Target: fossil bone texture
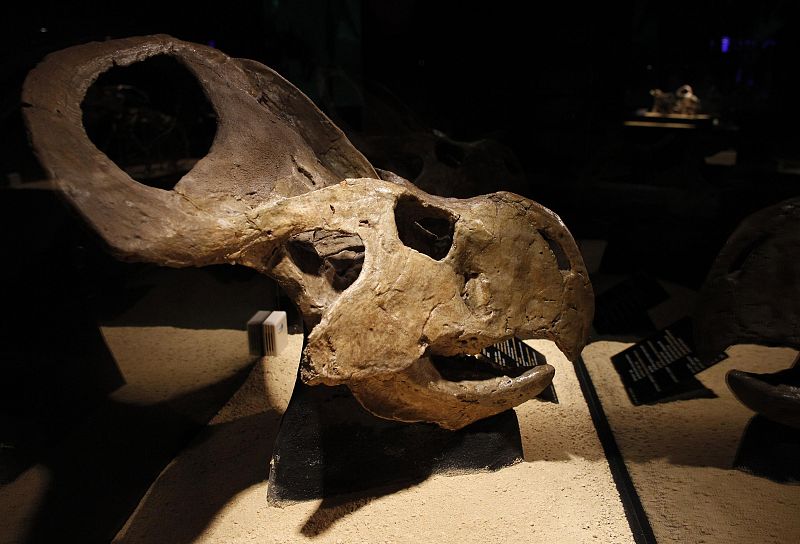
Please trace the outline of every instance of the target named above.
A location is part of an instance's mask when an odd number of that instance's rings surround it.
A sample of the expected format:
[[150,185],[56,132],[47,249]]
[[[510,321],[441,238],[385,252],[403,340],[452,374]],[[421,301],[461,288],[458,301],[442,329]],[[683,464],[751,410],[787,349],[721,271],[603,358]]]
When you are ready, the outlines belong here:
[[746,218],[726,242],[711,269],[700,293],[695,318],[695,326],[698,345],[706,355],[713,355],[734,344],[751,343],[794,347],[800,349],[800,260],[796,257],[800,246],[800,198],[794,198],[759,211]]
[[[550,383],[554,370],[546,364],[515,378],[447,381],[436,371],[436,359],[476,354],[481,348],[512,336],[552,339],[570,359],[577,356],[585,343],[594,306],[589,278],[571,235],[556,214],[525,198],[502,192],[464,200],[431,196],[390,172],[378,173],[344,136],[303,94],[267,67],[253,61],[230,58],[216,50],[162,35],[87,44],[52,54],[28,75],[23,92],[24,112],[34,148],[60,191],[120,257],[178,267],[237,262],[274,277],[295,300],[310,331],[301,366],[301,378],[308,384],[346,384],[365,407],[378,416],[405,421],[428,421],[453,430],[533,398]],[[111,66],[135,63],[156,55],[169,55],[180,61],[195,75],[218,115],[218,131],[210,151],[169,192],[136,183],[90,142],[81,123],[81,103],[90,84]]]

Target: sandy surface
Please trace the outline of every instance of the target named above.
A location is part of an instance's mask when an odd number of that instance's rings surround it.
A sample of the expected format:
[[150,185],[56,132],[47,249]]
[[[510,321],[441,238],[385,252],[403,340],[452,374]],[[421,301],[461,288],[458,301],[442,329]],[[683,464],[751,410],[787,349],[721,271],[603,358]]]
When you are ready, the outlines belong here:
[[[293,387],[302,339],[296,335],[280,358],[265,358],[257,363],[244,384],[195,439],[162,471],[115,540],[121,543],[158,542],[182,543],[197,542],[498,542],[633,542],[627,522],[572,367],[550,342],[531,342],[557,369],[555,381],[560,405],[531,401],[517,409],[526,462],[493,473],[431,477],[415,486],[374,492],[374,496],[310,502],[279,509],[266,506],[266,478],[274,438]],[[723,380],[730,367],[768,373],[791,365],[795,350],[740,345],[730,350],[731,358],[698,375],[720,397],[641,407],[632,407],[608,358],[630,344],[598,341],[585,349],[584,358],[659,542],[800,542],[800,486],[783,486],[730,469],[742,432],[752,414],[732,397]],[[230,379],[249,364],[244,331],[236,329],[254,305],[271,297],[267,287],[244,282],[223,288],[212,278],[199,272],[195,276],[164,276],[145,297],[101,331],[127,383],[109,397],[114,406],[166,407],[162,413],[197,420],[207,403],[207,388]],[[61,474],[50,465],[35,465],[0,490],[0,542],[17,542],[42,511],[53,490],[63,488],[63,470],[76,471],[122,451],[98,448],[117,420],[91,418],[77,429],[68,445],[81,453],[81,465],[61,465]],[[143,452],[159,439],[152,427],[142,427],[132,439],[145,442]],[[234,295],[240,296],[236,311],[209,312]],[[133,429],[122,427],[114,431],[127,438]]]
[[[103,335],[127,383],[109,395],[109,402],[119,406],[140,407],[169,404],[169,417],[206,421],[196,408],[198,396],[209,395],[202,390],[206,386],[230,379],[250,363],[244,331],[230,330],[198,330],[169,327],[103,327]],[[41,464],[33,466],[7,485],[0,487],[0,508],[5,518],[0,525],[0,543],[20,542],[39,516],[45,499],[55,482],[50,466]],[[69,456],[81,448],[92,449],[80,457],[91,465],[93,456],[114,455],[114,448],[105,449],[104,438],[125,429],[107,430],[98,421],[106,422],[102,415],[97,415],[80,424],[66,441]],[[89,469],[83,466],[72,467],[76,474]]]
[[248,365],[252,360],[249,355],[244,331],[223,329],[219,330],[183,329],[172,327],[100,327],[103,335],[125,379],[125,385],[112,393],[111,398],[118,401],[145,404],[153,404],[188,394],[202,386],[229,378]]
[[560,405],[531,401],[517,409],[525,452],[525,462],[494,473],[431,477],[420,484],[359,498],[307,502],[280,509],[266,505],[266,478],[272,445],[280,417],[290,397],[302,340],[296,335],[280,358],[264,358],[254,369],[247,382],[211,422],[205,433],[163,470],[115,541],[122,543],[147,542],[318,542],[322,543],[427,542],[525,543],[536,542],[633,542],[619,499],[571,365],[551,343],[532,342],[557,369],[555,381]]
[[[44,462],[31,466],[12,481],[0,487],[0,544],[23,542],[27,537],[50,542],[55,534],[70,534],[78,540],[102,541],[101,535],[113,521],[114,514],[122,516],[107,536],[106,541],[117,531],[145,490],[195,428],[204,426],[237,388],[254,359],[248,355],[244,323],[261,303],[274,301],[274,285],[256,278],[245,281],[219,280],[210,270],[180,270],[152,269],[141,275],[141,286],[131,285],[145,292],[116,317],[107,321],[100,331],[125,383],[83,420],[75,422],[68,435],[51,449]],[[76,520],[72,512],[82,509],[101,519]],[[86,527],[104,525],[104,530],[92,534]]]
[[700,399],[637,407],[631,404],[609,357],[631,345],[617,342],[597,342],[587,346],[583,356],[657,539],[661,543],[711,542],[738,543],[800,543],[800,486],[781,485],[731,469],[738,444],[747,423],[753,414],[734,398],[724,382],[724,375],[732,368],[757,372],[770,372],[789,367],[798,353],[794,350],[745,345],[728,349],[730,357],[699,374],[698,378],[720,398]]

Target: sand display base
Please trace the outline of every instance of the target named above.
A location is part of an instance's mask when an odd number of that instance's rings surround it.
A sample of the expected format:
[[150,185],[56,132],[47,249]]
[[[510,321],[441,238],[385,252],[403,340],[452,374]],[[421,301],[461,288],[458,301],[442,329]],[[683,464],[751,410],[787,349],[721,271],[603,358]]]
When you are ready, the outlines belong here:
[[738,446],[753,413],[735,399],[725,383],[725,375],[731,368],[761,373],[789,368],[797,354],[796,350],[746,345],[732,347],[728,351],[730,357],[697,375],[698,379],[716,394],[718,398],[686,400],[652,405],[633,406],[610,360],[611,356],[631,345],[615,342],[594,342],[584,350],[583,357],[658,543],[714,542],[735,543],[800,543],[800,486],[780,484],[732,469]]
[[[59,315],[58,335],[36,333],[34,340],[21,331],[14,337],[5,337],[5,350],[25,350],[34,356],[19,361],[33,369],[20,377],[6,373],[1,377],[27,393],[13,409],[23,417],[19,426],[27,434],[60,424],[59,429],[36,449],[27,449],[30,441],[1,442],[2,452],[29,451],[18,474],[0,486],[0,544],[73,540],[83,542],[109,542],[124,524],[158,474],[208,422],[244,383],[255,361],[248,354],[244,324],[257,308],[277,301],[274,283],[256,273],[230,267],[211,267],[203,269],[172,269],[127,265],[109,272],[109,283],[95,286],[99,293],[91,310],[77,306],[83,299],[76,294],[68,303],[59,303],[63,311],[45,315]],[[121,378],[104,398],[96,398],[82,411],[69,411],[70,405],[83,402],[91,389],[83,385],[97,382],[96,372],[117,375]],[[84,336],[61,334],[61,330],[76,331],[70,324],[83,318],[91,334],[89,344]],[[27,425],[25,415],[38,410],[42,415],[40,425]],[[16,423],[3,412],[0,425]],[[70,358],[58,358],[61,348],[72,354]]]
[[292,336],[288,349],[277,358],[264,358],[257,364],[246,382],[197,439],[178,456],[156,480],[115,541],[121,543],[148,542],[258,542],[262,543],[309,542],[331,543],[390,542],[528,543],[533,542],[633,542],[620,500],[571,364],[547,341],[530,342],[556,369],[555,385],[560,404],[531,401],[516,409],[526,461],[498,472],[432,477],[408,487],[375,490],[356,496],[310,501],[283,508],[269,507],[266,502],[268,465],[280,418],[291,396],[302,342],[301,336]]
[[[114,533],[119,543],[319,542],[566,543],[629,543],[634,541],[608,463],[571,364],[547,341],[530,342],[556,369],[555,386],[560,404],[532,401],[516,408],[525,461],[495,472],[429,476],[415,483],[375,489],[360,494],[305,502],[278,509],[267,505],[267,478],[276,435],[294,386],[303,337],[295,334],[281,357],[260,359],[251,369],[243,324],[253,311],[274,299],[273,287],[256,278],[221,275],[219,270],[152,270],[139,283],[153,287],[100,330],[125,384],[84,421],[80,420],[44,463],[35,464],[0,489],[0,542],[54,541],[66,534],[83,541],[107,542]],[[697,375],[719,397],[633,407],[609,358],[631,344],[605,341],[590,344],[582,355],[638,495],[658,542],[800,542],[800,486],[783,485],[731,469],[751,412],[733,398],[723,379],[731,367],[754,372],[772,372],[792,365],[795,350],[740,345],[729,350],[730,358]]]

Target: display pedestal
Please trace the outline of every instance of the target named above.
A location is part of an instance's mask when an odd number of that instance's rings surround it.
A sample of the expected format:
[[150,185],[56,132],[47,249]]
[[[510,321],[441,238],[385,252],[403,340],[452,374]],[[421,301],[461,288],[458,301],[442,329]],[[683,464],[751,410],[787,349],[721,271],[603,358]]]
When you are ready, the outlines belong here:
[[458,431],[447,431],[433,424],[395,422],[376,417],[364,410],[346,387],[308,386],[298,379],[289,405],[283,417],[272,455],[267,494],[268,504],[281,507],[303,501],[357,493],[371,495],[385,488],[402,488],[419,483],[434,474],[451,474],[492,471],[520,462],[524,458],[517,417],[514,411],[510,410],[473,424]]
[[781,483],[800,485],[800,431],[791,427],[769,420],[763,416],[757,415],[751,419],[745,431],[737,453],[734,465],[737,469]]

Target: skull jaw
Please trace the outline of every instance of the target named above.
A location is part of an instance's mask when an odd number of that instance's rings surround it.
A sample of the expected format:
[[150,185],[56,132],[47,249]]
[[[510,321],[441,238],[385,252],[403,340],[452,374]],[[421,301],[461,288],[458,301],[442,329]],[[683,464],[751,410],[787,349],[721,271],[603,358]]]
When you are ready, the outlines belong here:
[[519,405],[536,396],[551,384],[555,371],[551,365],[540,365],[515,378],[505,376],[478,381],[452,382],[442,377],[428,358],[423,357],[402,371],[348,383],[350,390],[363,407],[374,415],[386,419],[410,422],[430,422],[449,430],[458,430],[476,421],[499,413]]

